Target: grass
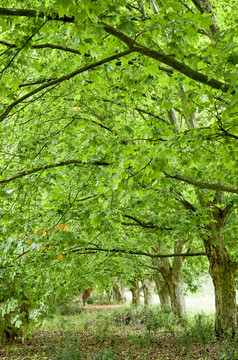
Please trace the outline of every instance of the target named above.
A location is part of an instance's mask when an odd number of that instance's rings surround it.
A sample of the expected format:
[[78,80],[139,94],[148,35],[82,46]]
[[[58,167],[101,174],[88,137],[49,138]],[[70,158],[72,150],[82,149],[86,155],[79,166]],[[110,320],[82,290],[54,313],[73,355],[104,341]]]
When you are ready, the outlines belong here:
[[211,316],[213,303],[212,288],[206,285],[198,294],[187,296],[188,317],[184,319],[182,327],[169,308],[162,309],[158,304],[149,309],[124,306],[112,311],[107,310],[99,311],[94,307],[86,311],[81,311],[73,305],[65,309],[60,309],[53,319],[45,320],[40,330],[30,339],[23,342],[19,340],[17,344],[5,344],[0,350],[0,358],[8,360],[136,360],[168,360],[190,359],[203,360],[237,360],[238,341],[232,342],[226,341],[222,343],[217,343],[214,337],[214,313]]
[[[44,337],[44,351],[48,354],[50,360],[65,360],[69,359],[74,360],[90,359],[115,360],[149,359],[153,360],[164,359],[201,359],[213,360],[217,359],[217,350],[214,344],[213,317],[205,314],[201,314],[196,316],[189,316],[184,323],[185,327],[181,326],[178,321],[173,315],[169,307],[164,309],[157,305],[150,309],[123,307],[119,309],[111,311],[84,311],[79,314],[74,315],[57,315],[53,321],[45,321],[40,334]],[[210,356],[207,356],[208,348]]]
[[157,305],[151,309],[139,308],[129,308],[125,307],[112,311],[85,311],[75,315],[58,315],[52,320],[45,321],[40,331],[36,332],[31,339],[17,344],[6,344],[0,351],[0,357],[9,360],[112,360],[137,360],[180,359],[200,359],[214,360],[219,359],[216,345],[214,343],[212,318],[204,314],[196,318],[192,317],[187,319],[186,326],[182,327],[169,308],[163,309]]
[[211,278],[207,278],[204,282],[201,289],[195,294],[187,293],[189,294],[185,297],[187,308],[189,313],[194,314],[201,312],[203,312],[206,314],[214,314],[215,312],[215,300],[213,286]]

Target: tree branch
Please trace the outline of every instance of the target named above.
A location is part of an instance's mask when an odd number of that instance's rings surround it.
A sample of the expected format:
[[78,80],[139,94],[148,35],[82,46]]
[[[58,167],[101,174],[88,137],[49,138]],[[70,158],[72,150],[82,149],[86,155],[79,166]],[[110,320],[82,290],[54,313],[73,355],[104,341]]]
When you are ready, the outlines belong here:
[[223,191],[238,194],[238,186],[237,188],[228,186],[221,184],[217,183],[219,184],[206,183],[189,178],[186,177],[181,175],[171,175],[165,172],[164,171],[164,175],[169,178],[175,179],[195,186],[196,187],[204,189],[209,189],[217,191]]
[[[230,87],[229,85],[194,70],[185,64],[178,61],[174,58],[149,48],[138,43],[134,40],[114,27],[103,22],[98,23],[103,25],[104,29],[107,33],[112,35],[120,40],[126,44],[130,48],[130,52],[137,52],[148,57],[152,58],[169,66],[183,74],[188,77],[194,80],[209,86],[215,89],[221,90],[226,93]],[[69,22],[73,23],[75,21],[74,16],[70,17],[65,16],[61,17],[56,13],[52,13],[52,15],[48,15],[43,13],[42,12],[38,13],[34,10],[16,9],[12,9],[0,8],[0,15],[17,16],[38,17],[42,17],[46,16],[48,20],[57,20],[65,22]],[[0,119],[1,122],[1,116]]]
[[177,200],[184,206],[184,208],[192,212],[196,212],[196,208],[188,201],[187,201],[181,193],[178,193],[175,198]]
[[18,16],[38,18],[45,18],[45,16],[47,20],[53,20],[65,22],[73,23],[75,20],[74,16],[70,17],[66,16],[60,17],[59,16],[57,13],[53,12],[52,13],[47,15],[47,14],[43,12],[39,12],[35,10],[25,9],[2,8],[1,8],[0,9],[0,15],[7,16]]
[[211,4],[209,0],[192,0],[192,1],[194,4],[199,10],[202,14],[205,13],[211,14],[211,18],[215,21],[214,22],[210,27],[211,32],[214,36],[215,33],[220,31],[220,29],[217,23],[214,13],[212,9]]
[[168,125],[169,125],[169,122],[163,118],[162,118],[156,114],[153,113],[149,111],[136,107],[135,110],[142,113],[149,115],[163,122]]
[[119,249],[108,249],[96,247],[97,248],[93,248],[75,249],[71,250],[70,253],[87,254],[97,253],[99,252],[118,253],[133,255],[146,256],[152,258],[161,258],[178,257],[182,257],[187,256],[185,257],[192,256],[190,257],[201,256],[206,256],[205,252],[195,253],[176,254],[178,253],[170,254],[152,254],[144,252],[138,251]]
[[[75,54],[82,55],[78,50],[71,48],[63,46],[57,45],[46,43],[47,44],[43,44],[33,45],[32,48],[35,49],[40,49],[47,48],[59,50],[67,52],[70,52]],[[89,57],[90,55],[88,54],[83,55]]]
[[79,74],[106,63],[116,59],[120,58],[129,54],[133,52],[135,50],[131,49],[127,49],[127,50],[103,59],[94,63],[85,66],[66,75],[61,76],[61,77],[54,80],[50,81],[31,91],[16,100],[9,105],[6,109],[0,116],[0,122],[2,122],[14,107],[28,98],[36,94],[46,88],[54,85],[59,84],[64,81],[68,80],[73,77]]
[[[146,222],[130,215],[122,215],[125,217],[134,221],[140,226],[146,228],[162,230],[172,230],[172,228],[166,227],[160,227],[156,225],[155,225],[151,222]],[[130,225],[132,225],[131,222]]]
[[24,43],[16,52],[12,57],[9,62],[8,62],[0,73],[0,75],[2,75],[4,71],[8,68],[17,56],[21,51],[28,43],[34,36],[35,35],[36,35],[41,28],[45,25],[46,21],[42,23],[33,33]]
[[82,166],[87,165],[106,166],[110,165],[110,164],[106,162],[102,162],[98,161],[89,163],[83,162],[79,160],[69,160],[65,161],[62,161],[57,163],[46,165],[36,168],[29,170],[21,171],[16,175],[9,178],[8,179],[0,180],[0,184],[5,184],[15,180],[26,176],[31,175],[40,171],[44,171],[49,169],[59,167],[71,165]]
[[[32,48],[35,49],[40,49],[47,48],[59,50],[74,53],[80,55],[81,55],[80,51],[75,49],[59,45],[52,44],[46,43],[44,44],[32,45]],[[3,45],[7,46],[9,48],[17,48],[17,46],[16,44],[12,44],[5,41],[0,41],[0,44]],[[84,56],[90,56],[89,54],[85,54]]]
[[173,57],[166,55],[161,52],[156,51],[138,43],[120,31],[119,31],[110,25],[106,24],[102,22],[103,25],[106,32],[109,33],[123,42],[130,48],[133,47],[134,51],[146,56],[152,58],[165,64],[169,66],[190,78],[194,80],[209,86],[215,89],[221,90],[225,92],[229,90],[230,86],[218,80],[212,78],[199,72],[194,70],[185,64],[178,61]]

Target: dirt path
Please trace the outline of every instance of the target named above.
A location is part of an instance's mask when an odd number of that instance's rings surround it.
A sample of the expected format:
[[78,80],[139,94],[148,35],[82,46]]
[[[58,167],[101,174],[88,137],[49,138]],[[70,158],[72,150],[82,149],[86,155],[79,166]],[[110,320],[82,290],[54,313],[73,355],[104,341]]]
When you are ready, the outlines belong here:
[[123,304],[109,304],[111,305],[106,304],[100,305],[101,304],[97,305],[89,304],[91,305],[86,305],[82,307],[82,310],[88,310],[92,311],[96,310],[94,311],[106,310],[110,311],[120,308],[125,307],[125,305]]

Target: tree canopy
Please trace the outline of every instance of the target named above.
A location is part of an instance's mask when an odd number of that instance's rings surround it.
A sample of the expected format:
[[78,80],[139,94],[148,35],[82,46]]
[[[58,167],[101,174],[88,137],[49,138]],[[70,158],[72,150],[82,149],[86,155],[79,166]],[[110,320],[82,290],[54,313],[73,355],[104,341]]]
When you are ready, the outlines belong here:
[[[207,255],[215,288],[223,289],[216,296],[216,329],[219,334],[235,330],[237,319],[231,321],[235,304],[234,291],[237,257],[237,223],[238,165],[238,126],[237,119],[238,103],[237,6],[235,1],[211,3],[207,0],[135,1],[103,1],[59,0],[12,2],[3,0],[0,9],[1,102],[0,110],[1,134],[0,157],[1,273],[2,286],[10,293],[2,298],[8,311],[15,308],[14,283],[21,278],[18,297],[24,300],[25,292],[35,294],[40,308],[44,297],[67,285],[71,289],[84,286],[89,271],[102,278],[105,267],[132,276],[142,261],[148,265],[151,258]],[[228,292],[219,274],[225,267],[230,275]],[[227,313],[228,300],[223,300],[223,290],[232,300],[231,313]],[[176,252],[178,242],[183,246]],[[228,321],[221,320],[225,313]],[[10,279],[5,278],[11,271]]]

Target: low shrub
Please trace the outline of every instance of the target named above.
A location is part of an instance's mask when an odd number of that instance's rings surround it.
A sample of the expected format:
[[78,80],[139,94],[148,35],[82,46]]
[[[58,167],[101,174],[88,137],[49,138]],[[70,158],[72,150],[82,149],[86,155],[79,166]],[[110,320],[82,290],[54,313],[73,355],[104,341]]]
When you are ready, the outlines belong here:
[[161,329],[162,329],[167,332],[174,332],[174,326],[178,324],[178,321],[174,315],[170,306],[155,306],[149,309],[148,310],[148,318],[146,322],[145,326],[148,332],[152,332],[151,331],[155,333]]
[[187,326],[188,327],[181,331],[183,332],[177,333],[177,334],[176,338],[179,345],[188,348],[190,347],[191,343],[196,341],[202,344],[207,344],[212,342],[215,341],[214,324],[214,320],[210,315],[206,315],[203,313],[200,314],[197,314],[193,319],[192,323]]

